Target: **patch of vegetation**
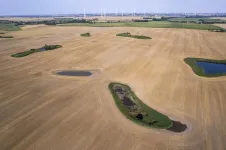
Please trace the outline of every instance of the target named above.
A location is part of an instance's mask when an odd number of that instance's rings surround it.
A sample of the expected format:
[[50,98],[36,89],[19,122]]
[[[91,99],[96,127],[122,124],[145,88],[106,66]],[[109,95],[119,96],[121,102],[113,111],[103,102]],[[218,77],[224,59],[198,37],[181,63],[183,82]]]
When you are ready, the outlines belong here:
[[192,29],[204,30],[215,29],[220,29],[222,28],[217,26],[206,24],[188,23],[171,22],[167,21],[151,21],[147,22],[114,22],[106,23],[108,22],[103,23],[99,22],[95,23],[74,23],[64,24],[60,24],[60,26],[81,26],[98,27],[137,27],[154,28],[175,28]]
[[84,33],[79,36],[87,37],[90,37],[92,35],[89,33]]
[[223,29],[210,29],[207,31],[216,32],[226,32],[226,30],[222,28]]
[[143,103],[135,94],[131,89],[130,87],[124,84],[118,83],[110,83],[108,87],[114,99],[117,106],[122,113],[129,119],[141,125],[143,125],[149,127],[157,128],[162,129],[167,129],[172,127],[173,123],[166,115],[162,114]]
[[37,49],[31,49],[27,51],[22,52],[11,55],[13,57],[23,57],[29,55],[33,53],[46,51],[51,50],[58,49],[56,48],[60,48],[63,46],[59,45],[46,45],[42,47]]
[[0,32],[0,34],[6,34],[4,32]]
[[226,73],[208,74],[206,74],[204,69],[196,64],[196,62],[205,62],[212,63],[221,64],[225,64],[226,66],[226,60],[216,60],[212,59],[196,58],[191,58],[189,57],[184,59],[185,63],[189,65],[192,69],[195,74],[199,76],[208,77],[214,77],[225,76],[226,74]]
[[3,31],[17,31],[21,30],[20,27],[19,27],[14,24],[4,24],[0,23],[0,30]]
[[207,18],[201,17],[195,17],[197,18],[191,17],[184,17],[180,18],[172,18],[167,20],[170,21],[174,22],[189,23],[193,23],[208,24],[213,24],[217,23],[219,24],[226,23],[226,22],[225,20],[217,19],[208,18],[207,16]]
[[13,36],[0,36],[0,38],[13,38]]
[[30,21],[20,21],[4,20],[0,20],[0,24],[2,24],[6,26],[11,25],[17,26],[18,28],[18,26],[27,25],[35,25],[39,24],[52,25],[62,24],[63,22],[63,24],[70,23],[91,23],[96,20],[89,20],[81,19],[65,18],[55,18],[51,20],[46,20]]
[[63,47],[60,45],[44,45],[46,46],[42,47],[42,49],[49,50],[54,50],[55,49]]
[[120,33],[115,36],[117,36],[128,37],[140,39],[151,39],[151,37],[140,35],[132,35],[128,32],[124,33]]

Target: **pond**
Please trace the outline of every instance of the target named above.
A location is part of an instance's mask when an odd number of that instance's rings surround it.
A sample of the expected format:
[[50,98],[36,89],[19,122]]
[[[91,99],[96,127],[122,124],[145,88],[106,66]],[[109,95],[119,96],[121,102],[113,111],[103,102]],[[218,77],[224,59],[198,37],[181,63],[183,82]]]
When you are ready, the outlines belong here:
[[77,71],[70,70],[66,71],[58,71],[57,70],[56,75],[69,76],[90,76],[93,74],[91,72],[87,71]]
[[197,61],[196,63],[199,67],[203,68],[206,74],[211,74],[211,75],[215,74],[226,73],[226,64],[213,63],[200,61]]
[[42,51],[46,51],[47,50],[43,47],[38,50]]

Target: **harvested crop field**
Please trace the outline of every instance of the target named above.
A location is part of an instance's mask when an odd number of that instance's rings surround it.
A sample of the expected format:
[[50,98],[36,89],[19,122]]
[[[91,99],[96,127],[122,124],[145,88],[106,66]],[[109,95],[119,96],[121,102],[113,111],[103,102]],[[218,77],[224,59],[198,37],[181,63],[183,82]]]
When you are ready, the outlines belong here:
[[[47,26],[22,31],[10,32],[14,39],[0,39],[0,126],[0,150],[7,150],[11,149],[20,150],[73,150],[77,149],[98,150],[102,149],[123,150],[130,149],[137,150],[166,149],[179,150],[183,149],[190,150],[210,150],[214,149],[221,150],[226,149],[226,122],[225,118],[226,112],[226,77],[206,78],[195,75],[190,67],[184,63],[184,58],[191,57],[214,59],[225,59],[226,53],[225,33],[219,33],[195,30],[175,29],[131,28],[125,27],[109,28]],[[116,106],[108,87],[109,82],[119,82],[129,85],[136,94],[145,104],[169,117],[175,121],[179,121],[187,125],[188,129],[184,132],[180,133],[143,127],[125,118]],[[71,77],[57,77],[51,73],[55,70],[93,70],[96,69],[100,70],[99,78]],[[58,45],[64,46],[59,50],[37,53],[18,59],[10,55],[45,44]],[[116,33],[129,32],[134,35],[146,35],[152,37],[152,40],[143,40],[117,37]],[[84,32],[89,32],[93,35],[89,38],[79,37]]]
[[22,30],[26,30],[36,28],[44,27],[47,26],[43,24],[39,24],[37,25],[25,25],[21,27]]

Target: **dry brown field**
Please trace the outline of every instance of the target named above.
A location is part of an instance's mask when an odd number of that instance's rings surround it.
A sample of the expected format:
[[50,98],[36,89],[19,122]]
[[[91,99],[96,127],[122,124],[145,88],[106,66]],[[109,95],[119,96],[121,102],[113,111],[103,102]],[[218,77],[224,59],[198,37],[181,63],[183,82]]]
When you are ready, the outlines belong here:
[[[7,150],[97,150],[163,150],[167,149],[174,150],[226,150],[226,118],[226,77],[212,78],[205,78],[194,75],[190,67],[183,62],[184,57],[200,57],[218,59],[225,59],[226,53],[225,33],[219,33],[195,30],[173,29],[127,28],[70,27],[47,26],[10,33],[16,38],[10,39],[0,39],[0,150]],[[142,127],[125,118],[117,108],[107,86],[112,81],[121,82],[129,85],[140,99],[149,106],[167,115],[171,118],[187,124],[189,129],[182,133],[175,133],[168,131]],[[51,71],[64,69],[100,69],[97,77],[61,77],[53,75]],[[29,49],[40,47],[45,44],[61,44],[63,48],[52,51],[37,53],[21,58],[13,58],[9,55]],[[150,36],[153,40],[142,40],[114,36],[121,32],[128,32]],[[80,37],[80,33],[89,32],[93,35],[89,38]]]
[[44,27],[47,26],[43,24],[40,24],[36,25],[29,25],[21,26],[20,28],[23,30],[33,29],[36,28]]

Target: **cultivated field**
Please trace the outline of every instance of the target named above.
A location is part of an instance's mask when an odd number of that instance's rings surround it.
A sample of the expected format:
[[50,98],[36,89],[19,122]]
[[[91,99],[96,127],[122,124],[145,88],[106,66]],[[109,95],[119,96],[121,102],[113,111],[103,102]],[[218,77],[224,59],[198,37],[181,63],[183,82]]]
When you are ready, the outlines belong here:
[[[192,150],[226,150],[226,122],[225,118],[226,112],[226,77],[212,78],[205,78],[195,75],[189,66],[182,61],[186,57],[198,57],[214,59],[225,59],[226,53],[225,33],[219,33],[196,30],[174,29],[134,28],[119,27],[115,28],[46,26],[22,31],[12,32],[13,39],[0,39],[0,138],[0,150],[7,150],[11,149],[18,150],[79,150],[83,149],[90,150],[149,150],[153,149]],[[189,129],[182,133],[175,133],[168,131],[142,127],[127,119],[123,116],[116,106],[108,87],[109,82],[119,82],[129,85],[135,93],[144,103],[175,120],[187,124]],[[67,70],[69,69],[99,69],[99,76],[91,77],[67,77],[52,75],[53,70]],[[36,53],[23,58],[12,58],[10,55],[37,47],[46,44],[58,44],[64,47],[52,51]],[[134,35],[146,35],[152,37],[152,40],[147,40],[119,37],[115,34],[129,32]],[[90,32],[92,36],[88,38],[80,37],[80,34]]]
[[17,31],[21,30],[20,27],[16,26],[13,24],[0,24],[0,31]]
[[0,18],[0,20],[4,20],[17,21],[39,21],[48,20],[52,20],[55,18],[51,17],[3,17],[5,18]]
[[39,24],[37,25],[29,25],[21,26],[21,29],[24,30],[36,28],[43,27],[47,26],[43,24]]
[[52,20],[56,18],[75,18],[73,19],[77,18],[84,19],[82,18],[87,19],[96,19],[110,21],[122,21],[136,19],[141,19],[144,17],[132,16],[104,16],[106,17],[100,16],[95,16],[79,17],[74,17],[68,16],[70,17],[29,17],[31,18],[27,17],[8,17],[0,18],[0,20],[4,20],[17,21],[37,21]]
[[96,19],[104,21],[127,21],[131,20],[135,19],[133,20],[139,19],[143,19],[143,17],[135,16],[104,16],[106,17],[100,16],[96,16],[90,17],[92,16],[88,16],[84,18],[85,17],[77,17],[81,19],[82,19],[82,18],[90,20],[89,19],[91,20],[94,19]]
[[211,19],[219,19],[226,20],[226,17],[214,17]]
[[154,28],[175,28],[192,29],[206,30],[213,29],[220,29],[222,28],[212,25],[208,24],[204,24],[188,23],[179,23],[164,21],[153,21],[149,22],[122,22],[104,23],[100,22],[94,23],[75,23],[59,24],[59,26],[81,26],[98,27],[137,27]]

